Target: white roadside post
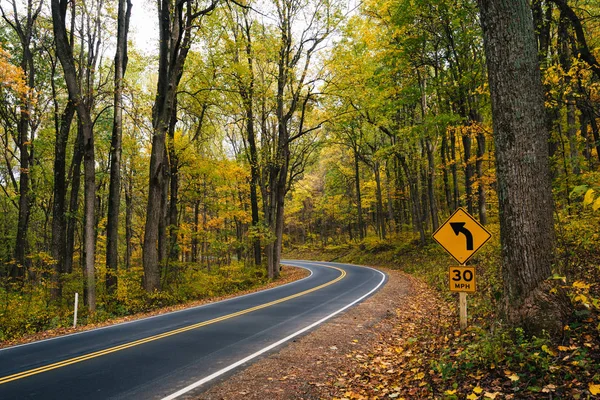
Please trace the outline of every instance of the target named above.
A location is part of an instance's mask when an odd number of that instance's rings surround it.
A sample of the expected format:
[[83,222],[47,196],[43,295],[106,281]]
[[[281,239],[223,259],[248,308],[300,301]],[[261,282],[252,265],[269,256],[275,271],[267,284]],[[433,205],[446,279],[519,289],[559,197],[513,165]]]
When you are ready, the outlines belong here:
[[78,304],[78,293],[75,293],[74,308],[73,327],[74,328],[76,328],[77,324],[77,320]]

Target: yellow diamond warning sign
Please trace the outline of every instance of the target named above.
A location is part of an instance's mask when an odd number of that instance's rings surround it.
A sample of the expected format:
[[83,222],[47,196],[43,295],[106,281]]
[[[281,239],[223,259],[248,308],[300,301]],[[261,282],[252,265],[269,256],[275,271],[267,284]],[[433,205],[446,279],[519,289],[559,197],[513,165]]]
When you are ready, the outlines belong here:
[[458,208],[448,219],[445,223],[440,226],[437,231],[433,234],[433,238],[451,255],[461,264],[465,264],[492,236],[484,227],[462,208]]
[[465,292],[472,293],[476,291],[475,267],[453,266],[455,267],[449,267],[449,276],[450,290],[456,292]]

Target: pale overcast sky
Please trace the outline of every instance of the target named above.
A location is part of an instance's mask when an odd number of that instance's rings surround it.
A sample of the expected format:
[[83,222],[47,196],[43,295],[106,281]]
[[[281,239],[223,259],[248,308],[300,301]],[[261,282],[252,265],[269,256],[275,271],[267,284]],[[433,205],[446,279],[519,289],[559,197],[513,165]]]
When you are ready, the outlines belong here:
[[157,21],[158,21],[156,5],[156,0],[132,0],[133,5],[130,26],[130,37],[134,42],[136,48],[143,51],[147,54],[154,51],[158,46],[158,36]]

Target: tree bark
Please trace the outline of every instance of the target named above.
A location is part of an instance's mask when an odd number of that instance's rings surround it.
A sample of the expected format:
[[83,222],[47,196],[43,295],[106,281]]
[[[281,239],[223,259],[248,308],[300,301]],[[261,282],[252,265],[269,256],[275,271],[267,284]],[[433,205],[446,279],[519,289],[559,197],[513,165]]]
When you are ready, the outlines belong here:
[[548,155],[547,128],[545,124],[544,95],[539,67],[531,10],[526,0],[479,0],[492,104],[492,110],[495,138],[502,253],[502,269],[505,296],[504,311],[509,323],[525,327],[529,331],[539,334],[543,329],[555,336],[561,333],[565,314],[560,301],[549,293],[546,280],[551,273],[554,247],[553,205]]

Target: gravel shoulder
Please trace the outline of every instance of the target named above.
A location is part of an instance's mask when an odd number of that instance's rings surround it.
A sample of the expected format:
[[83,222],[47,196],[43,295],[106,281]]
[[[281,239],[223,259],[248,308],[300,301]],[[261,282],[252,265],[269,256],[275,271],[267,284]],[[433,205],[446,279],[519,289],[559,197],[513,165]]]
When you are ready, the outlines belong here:
[[[408,336],[413,331],[416,321],[412,320],[410,311],[417,296],[420,298],[427,287],[420,281],[402,272],[379,268],[388,274],[388,281],[384,288],[363,302],[337,317],[325,323],[312,332],[297,339],[277,352],[268,356],[213,385],[204,392],[188,398],[201,399],[237,399],[241,397],[245,399],[314,399],[343,397],[346,377],[356,367],[355,354],[367,354],[392,336],[401,342],[408,337],[398,337],[397,333],[405,330]],[[431,303],[429,313],[434,312],[435,305]]]

